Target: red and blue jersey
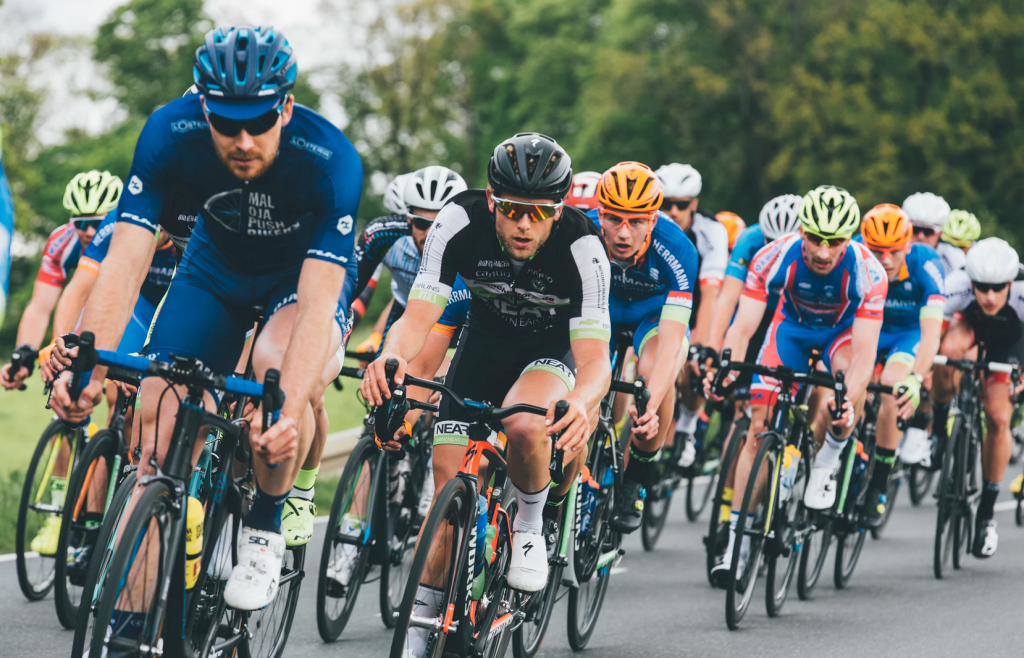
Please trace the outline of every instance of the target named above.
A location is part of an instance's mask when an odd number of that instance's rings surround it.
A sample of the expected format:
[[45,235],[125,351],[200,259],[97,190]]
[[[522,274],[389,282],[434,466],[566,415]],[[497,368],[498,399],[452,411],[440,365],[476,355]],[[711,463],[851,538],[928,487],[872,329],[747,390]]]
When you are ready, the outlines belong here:
[[45,245],[39,271],[36,280],[52,286],[63,287],[69,278],[70,272],[76,268],[83,252],[74,224],[70,222],[55,229],[48,238]]
[[771,293],[780,293],[780,308],[787,319],[809,328],[832,328],[852,325],[855,318],[882,320],[888,289],[887,275],[881,265],[863,244],[851,241],[837,266],[828,275],[819,275],[812,272],[805,263],[802,250],[803,240],[798,233],[774,241],[760,250],[749,267],[743,295],[767,302]]

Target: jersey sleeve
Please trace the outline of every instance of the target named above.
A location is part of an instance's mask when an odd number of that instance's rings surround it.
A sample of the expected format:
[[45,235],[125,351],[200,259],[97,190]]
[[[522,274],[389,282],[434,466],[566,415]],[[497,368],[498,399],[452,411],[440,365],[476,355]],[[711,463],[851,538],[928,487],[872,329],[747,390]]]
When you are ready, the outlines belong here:
[[107,214],[89,245],[84,251],[77,267],[98,275],[99,268],[109,249],[117,219],[117,211],[116,209]]
[[747,271],[755,254],[764,246],[765,241],[759,226],[754,225],[745,229],[738,238],[730,257],[726,270],[725,276],[740,280],[745,281]]
[[920,245],[921,256],[917,259],[917,272],[915,278],[921,282],[922,288],[922,305],[920,311],[920,319],[934,319],[939,320],[943,318],[946,299],[945,295],[944,272],[941,260],[935,251],[924,245]]
[[130,171],[118,207],[118,220],[144,228],[154,233],[160,228],[160,219],[170,178],[169,172],[173,159],[169,155],[175,144],[163,112],[157,111],[147,121],[137,142]]
[[420,300],[432,303],[443,309],[447,304],[458,274],[458,253],[476,253],[471,243],[472,239],[469,215],[462,205],[453,202],[445,205],[437,216],[425,240],[419,271],[409,295],[409,300]]
[[769,296],[769,280],[771,273],[775,271],[784,253],[783,246],[785,240],[776,240],[757,251],[747,271],[743,292],[743,296],[749,297],[766,303]]
[[341,136],[330,154],[327,166],[323,169],[319,185],[320,201],[316,210],[317,216],[314,220],[317,225],[305,257],[329,262],[345,267],[347,276],[358,277],[354,256],[354,239],[355,219],[362,192],[363,170],[361,159],[348,140]]
[[441,317],[431,331],[445,335],[451,338],[459,326],[465,322],[470,307],[471,294],[461,277],[457,277],[449,300]]
[[858,271],[852,283],[857,286],[860,297],[860,302],[854,316],[856,318],[883,321],[885,303],[888,292],[888,277],[883,267],[863,245],[857,245],[859,255],[857,265]]
[[36,281],[52,286],[61,287],[66,283],[68,274],[66,263],[68,249],[76,238],[73,226],[68,223],[59,227],[52,232],[46,241]]
[[[355,249],[355,253],[358,263],[358,277],[354,294],[359,297],[372,280],[375,286],[375,277],[379,278],[381,270],[381,264],[387,253],[399,238],[406,234],[403,226],[390,217],[376,219],[369,223],[361,235]],[[408,222],[403,222],[406,228]]]
[[693,283],[696,279],[698,257],[696,248],[682,230],[673,223],[665,225],[667,230],[655,235],[655,252],[659,260],[659,270],[667,274],[668,292],[661,312],[660,321],[674,321],[688,326],[692,310],[692,304],[694,289]]
[[728,238],[728,233],[724,225],[715,220],[707,219],[704,223],[703,238],[698,237],[698,249],[702,248],[699,281],[700,285],[721,285],[725,275],[729,259]]
[[973,290],[969,276],[962,270],[958,270],[949,274],[945,280],[945,291],[944,320],[949,321],[953,319],[954,315],[964,310],[974,299]]
[[600,236],[594,233],[588,233],[577,239],[570,245],[570,250],[580,282],[577,293],[570,300],[571,307],[569,317],[570,341],[582,339],[596,339],[608,342],[611,337],[611,327],[609,309],[609,301],[611,276],[610,267],[605,246]]

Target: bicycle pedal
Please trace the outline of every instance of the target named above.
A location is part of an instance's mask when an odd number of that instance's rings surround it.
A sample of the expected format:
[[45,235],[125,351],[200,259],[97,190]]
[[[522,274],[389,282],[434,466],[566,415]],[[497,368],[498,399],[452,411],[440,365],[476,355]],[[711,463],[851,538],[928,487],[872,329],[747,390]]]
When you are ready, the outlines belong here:
[[561,556],[555,556],[548,561],[551,566],[562,567],[567,567],[569,563],[568,558]]

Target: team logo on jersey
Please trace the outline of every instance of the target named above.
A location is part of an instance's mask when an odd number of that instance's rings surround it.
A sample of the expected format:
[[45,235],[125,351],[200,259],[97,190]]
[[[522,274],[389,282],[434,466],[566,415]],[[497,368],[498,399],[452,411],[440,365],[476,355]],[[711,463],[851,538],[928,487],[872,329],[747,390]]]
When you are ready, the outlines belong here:
[[546,283],[541,277],[535,276],[531,281],[533,288],[537,291],[543,293],[546,289]]
[[338,220],[338,231],[343,235],[348,235],[352,231],[353,225],[353,220],[351,215],[346,215]]
[[171,123],[170,127],[173,132],[183,133],[199,129],[208,129],[208,123],[204,121],[194,120],[182,119]]
[[303,138],[298,136],[291,136],[290,144],[295,147],[309,152],[322,158],[328,160],[332,157],[333,153],[332,151],[320,145],[310,142]]
[[143,191],[143,184],[137,175],[132,175],[129,181],[128,189],[133,195],[137,195]]

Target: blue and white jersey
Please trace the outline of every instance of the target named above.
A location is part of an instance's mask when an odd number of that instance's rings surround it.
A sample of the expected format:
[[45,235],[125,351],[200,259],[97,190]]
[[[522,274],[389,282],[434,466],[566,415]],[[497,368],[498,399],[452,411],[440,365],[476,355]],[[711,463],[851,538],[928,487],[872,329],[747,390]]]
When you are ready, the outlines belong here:
[[[118,219],[157,232],[169,197],[181,189],[189,191],[199,207],[196,236],[203,236],[234,272],[242,276],[256,276],[297,267],[307,258],[323,260],[346,268],[349,280],[355,279],[354,238],[355,218],[362,189],[362,163],[352,144],[335,126],[308,108],[296,104],[290,122],[283,127],[277,157],[264,174],[251,181],[238,180],[217,158],[198,94],[174,100],[151,115],[140,136],[118,211]],[[196,249],[192,240],[188,251]]]
[[882,331],[895,332],[919,326],[921,319],[929,318],[941,320],[946,302],[944,284],[944,272],[940,258],[931,247],[922,243],[915,243],[907,254],[903,265],[895,280],[890,281],[885,306]]
[[[152,305],[158,305],[166,292],[174,273],[177,258],[176,247],[171,241],[162,247],[157,249],[151,261],[149,270],[140,290],[140,296]],[[115,210],[107,214],[89,245],[84,251],[79,261],[78,268],[88,270],[97,276],[101,265],[109,250],[117,218],[117,211]]]
[[410,231],[408,219],[402,215],[388,215],[374,219],[368,224],[358,241],[355,252],[358,262],[358,279],[353,296],[357,298],[372,278],[375,271],[381,263],[389,269],[392,278],[391,289],[395,302],[403,307],[407,305],[409,293],[419,270],[421,257]]

